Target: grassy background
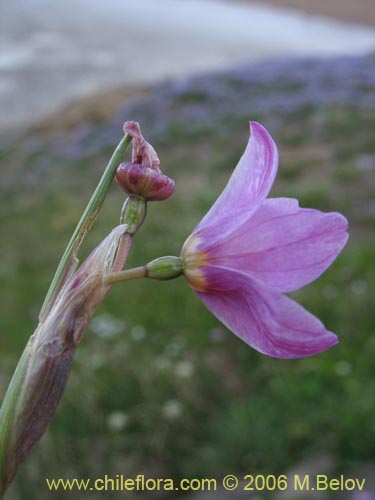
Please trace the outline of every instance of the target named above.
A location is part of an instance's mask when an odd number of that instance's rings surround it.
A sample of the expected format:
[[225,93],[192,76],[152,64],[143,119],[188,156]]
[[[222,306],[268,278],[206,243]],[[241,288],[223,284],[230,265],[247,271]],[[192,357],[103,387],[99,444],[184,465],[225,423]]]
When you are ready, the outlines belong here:
[[[62,116],[55,127],[1,141],[0,340],[0,400],[20,354],[36,323],[38,311],[59,258],[121,132],[121,123],[128,119],[139,120],[146,135],[158,151],[164,172],[176,180],[176,193],[166,202],[149,204],[149,215],[132,248],[128,266],[139,265],[161,255],[178,255],[182,243],[225,185],[248,140],[248,119],[258,120],[268,128],[280,148],[280,171],[271,195],[298,197],[302,206],[343,212],[350,221],[350,242],[323,278],[292,295],[339,335],[339,345],[323,354],[303,360],[282,361],[261,356],[226,330],[204,307],[182,279],[165,283],[141,281],[117,285],[100,307],[79,348],[68,387],[51,426],[18,475],[10,491],[9,499],[81,498],[73,493],[49,494],[43,480],[47,477],[92,477],[145,474],[154,477],[195,477],[247,472],[281,473],[311,456],[331,456],[335,472],[352,471],[373,459],[375,451],[373,362],[374,358],[374,324],[373,305],[375,274],[373,246],[374,202],[374,110],[371,106],[373,77],[368,58],[345,58],[328,61],[277,61],[171,83],[147,90],[147,97],[128,102],[111,120],[82,121],[66,130]],[[98,220],[82,249],[83,258],[117,222],[124,195],[114,185]]]

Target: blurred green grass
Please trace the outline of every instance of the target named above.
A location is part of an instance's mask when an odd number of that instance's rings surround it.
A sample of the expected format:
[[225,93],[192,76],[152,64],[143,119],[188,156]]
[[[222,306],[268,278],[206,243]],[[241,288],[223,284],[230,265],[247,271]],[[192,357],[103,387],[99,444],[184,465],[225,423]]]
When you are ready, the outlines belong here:
[[[375,430],[371,423],[375,411],[373,298],[375,293],[373,238],[374,207],[373,194],[373,168],[367,168],[365,160],[375,153],[374,135],[375,111],[351,106],[325,106],[302,108],[299,113],[280,115],[276,131],[269,127],[280,149],[280,170],[271,196],[299,197],[301,206],[345,213],[350,223],[350,240],[348,246],[324,276],[293,296],[340,336],[340,345],[320,355],[303,360],[285,361],[263,357],[224,329],[200,302],[182,279],[165,283],[141,281],[117,285],[103,303],[80,345],[67,389],[52,425],[21,471],[11,491],[15,498],[30,498],[30,488],[38,492],[38,498],[49,498],[44,485],[44,477],[88,477],[143,473],[156,477],[212,476],[236,471],[245,472],[284,473],[289,466],[318,453],[332,453],[337,471],[350,470],[375,456]],[[0,330],[0,399],[27,339],[35,327],[38,312],[56,264],[110,154],[107,146],[92,157],[68,161],[51,155],[47,142],[43,153],[27,155],[9,147],[2,154],[3,195],[1,199],[0,287],[1,301]],[[170,128],[165,137],[155,144],[165,172],[176,180],[176,192],[168,202],[150,204],[147,221],[135,241],[128,263],[130,268],[162,255],[177,255],[184,240],[221,191],[246,144],[248,132],[247,123],[234,118],[221,126],[192,136],[188,127]],[[114,185],[98,220],[82,249],[83,257],[116,224],[124,196]],[[47,157],[48,168],[39,172],[40,155]],[[268,116],[256,116],[267,124]]]

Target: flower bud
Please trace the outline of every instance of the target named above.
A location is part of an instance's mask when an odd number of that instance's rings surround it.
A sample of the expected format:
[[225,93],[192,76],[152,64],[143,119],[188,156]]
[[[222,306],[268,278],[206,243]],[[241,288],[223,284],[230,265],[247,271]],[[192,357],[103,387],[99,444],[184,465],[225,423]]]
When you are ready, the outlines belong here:
[[149,201],[161,201],[170,197],[173,193],[175,184],[173,180],[163,174],[160,170],[158,171],[144,165],[131,163],[122,163],[118,168],[115,175],[115,178],[118,184],[126,193],[140,196]]
[[119,166],[115,175],[116,180],[119,185],[126,193],[136,195],[142,197],[148,201],[161,201],[170,197],[174,190],[174,181],[163,174],[159,167],[160,161],[154,148],[143,137],[139,124],[135,122],[130,121],[125,123],[123,128],[125,133],[132,137],[132,159],[131,163],[123,163]]

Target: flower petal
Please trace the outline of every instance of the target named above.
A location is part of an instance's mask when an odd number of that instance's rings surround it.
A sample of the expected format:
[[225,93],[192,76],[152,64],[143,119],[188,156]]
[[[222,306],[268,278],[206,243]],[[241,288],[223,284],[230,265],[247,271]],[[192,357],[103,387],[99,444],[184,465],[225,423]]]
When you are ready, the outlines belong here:
[[138,122],[130,121],[124,122],[123,131],[132,137],[132,163],[141,164],[154,170],[158,172],[160,171],[159,164],[160,166],[160,161],[156,152],[152,145],[147,142],[144,138],[142,133]]
[[219,217],[223,217],[229,212],[241,210],[249,217],[254,213],[260,204],[267,196],[272,186],[277,172],[278,156],[276,145],[266,129],[256,122],[250,122],[250,129],[251,133],[249,141],[244,153],[227,184],[223,191],[215,203],[198,225],[196,230],[210,224]]
[[338,342],[336,335],[325,329],[324,325],[314,316],[293,300],[272,289],[265,286],[256,280],[237,271],[217,266],[206,266],[205,275],[209,290],[205,292],[196,292],[210,311],[232,331],[239,337],[255,349],[267,355],[278,358],[300,358],[316,354],[329,348]]
[[[286,292],[294,291],[317,279],[332,263],[338,255],[348,240],[347,228],[348,224],[346,218],[337,212],[323,213],[317,210],[299,208],[297,200],[277,198],[265,200],[252,218],[232,231],[230,236],[211,246],[209,253],[209,258],[214,259],[218,265],[235,269],[252,276],[279,291]],[[215,241],[212,234],[211,242]]]
[[183,248],[185,253],[190,252],[189,245],[190,238],[197,242],[194,251],[200,251],[209,253],[213,257],[222,257],[229,253],[225,251],[227,246],[227,242],[235,233],[234,241],[238,238],[242,238],[242,233],[248,229],[253,227],[252,218],[258,218],[258,213],[262,214],[261,209],[264,205],[277,200],[282,200],[282,203],[278,203],[277,209],[278,215],[283,215],[294,211],[299,207],[298,200],[287,198],[266,199],[257,211],[250,218],[244,210],[231,212],[220,217],[211,223],[193,232],[186,241]]

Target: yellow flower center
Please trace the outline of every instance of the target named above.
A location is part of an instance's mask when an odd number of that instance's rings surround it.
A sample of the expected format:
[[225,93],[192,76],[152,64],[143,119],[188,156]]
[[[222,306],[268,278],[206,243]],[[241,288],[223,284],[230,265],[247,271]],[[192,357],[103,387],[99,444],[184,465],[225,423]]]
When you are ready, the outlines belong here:
[[199,242],[199,238],[195,235],[191,235],[186,241],[181,252],[181,257],[184,274],[189,283],[196,291],[201,292],[206,291],[207,286],[203,271],[201,268],[207,264],[209,260],[207,254],[203,251],[198,251],[197,249]]

